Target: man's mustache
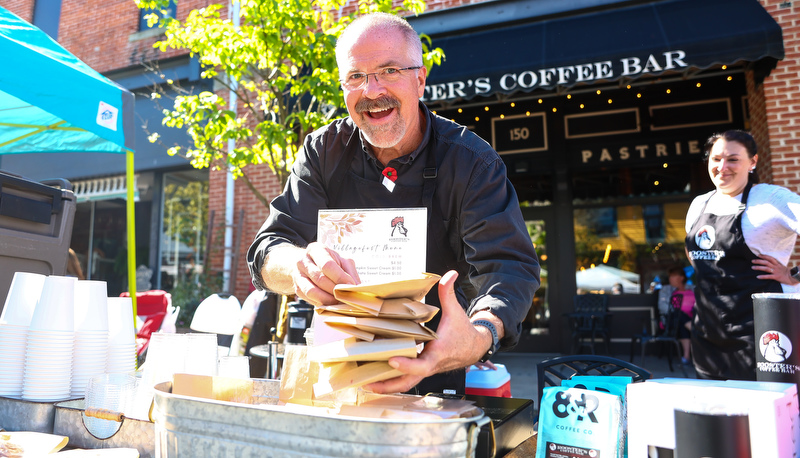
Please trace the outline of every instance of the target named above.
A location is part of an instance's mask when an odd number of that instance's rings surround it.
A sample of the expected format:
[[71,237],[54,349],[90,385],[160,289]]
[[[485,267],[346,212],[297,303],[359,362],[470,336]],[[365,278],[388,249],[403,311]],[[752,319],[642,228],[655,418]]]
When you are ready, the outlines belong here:
[[382,110],[401,107],[398,100],[392,97],[385,96],[378,99],[361,99],[355,106],[356,112],[361,112],[375,110]]

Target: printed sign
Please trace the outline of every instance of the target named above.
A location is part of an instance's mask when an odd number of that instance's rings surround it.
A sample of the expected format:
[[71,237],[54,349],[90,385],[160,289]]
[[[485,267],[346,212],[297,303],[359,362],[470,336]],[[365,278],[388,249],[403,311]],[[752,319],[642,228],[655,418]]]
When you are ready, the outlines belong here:
[[101,126],[109,129],[113,131],[117,131],[117,125],[118,109],[113,106],[106,103],[100,100],[99,104],[96,122]]
[[318,216],[318,241],[328,247],[351,258],[355,261],[360,280],[364,283],[381,282],[416,277],[426,270],[427,208],[395,208],[393,209],[368,209],[320,210]]

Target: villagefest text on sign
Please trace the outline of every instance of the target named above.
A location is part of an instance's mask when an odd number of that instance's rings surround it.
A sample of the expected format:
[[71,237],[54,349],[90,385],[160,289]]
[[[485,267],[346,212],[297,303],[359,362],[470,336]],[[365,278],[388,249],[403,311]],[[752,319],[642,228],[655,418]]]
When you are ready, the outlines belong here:
[[494,82],[490,76],[483,76],[472,79],[435,84],[426,86],[422,101],[437,101],[492,93],[493,91],[509,92],[517,90],[530,90],[536,88],[552,88],[558,85],[570,85],[578,83],[657,72],[688,67],[685,61],[686,54],[683,50],[666,51],[660,55],[652,54],[644,59],[637,57],[627,57],[614,61],[610,60],[524,71],[517,73],[505,73]]

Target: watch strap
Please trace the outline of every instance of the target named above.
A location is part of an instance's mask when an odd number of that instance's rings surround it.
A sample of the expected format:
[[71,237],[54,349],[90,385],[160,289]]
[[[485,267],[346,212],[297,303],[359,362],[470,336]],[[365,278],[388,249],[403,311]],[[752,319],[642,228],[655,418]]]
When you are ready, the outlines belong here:
[[476,320],[472,322],[472,326],[482,326],[488,329],[492,336],[492,343],[490,347],[480,360],[481,363],[485,362],[491,358],[496,352],[498,348],[499,340],[498,334],[496,328],[493,323],[487,320]]

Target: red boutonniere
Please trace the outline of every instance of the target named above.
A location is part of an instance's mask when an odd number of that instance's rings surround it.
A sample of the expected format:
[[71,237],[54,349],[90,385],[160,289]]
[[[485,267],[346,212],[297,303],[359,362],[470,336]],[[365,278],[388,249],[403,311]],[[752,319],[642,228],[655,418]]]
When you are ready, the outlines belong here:
[[382,174],[387,178],[393,182],[397,180],[397,170],[391,167],[387,167],[383,170]]

